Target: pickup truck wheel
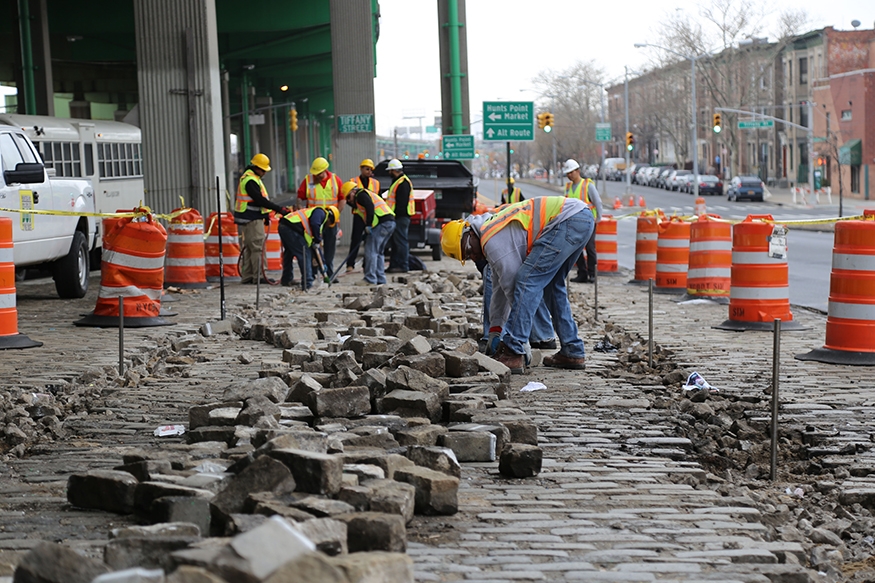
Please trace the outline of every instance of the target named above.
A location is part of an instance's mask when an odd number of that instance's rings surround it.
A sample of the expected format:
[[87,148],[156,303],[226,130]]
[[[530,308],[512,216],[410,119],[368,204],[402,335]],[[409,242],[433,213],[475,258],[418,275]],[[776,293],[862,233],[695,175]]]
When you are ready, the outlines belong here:
[[431,250],[432,254],[432,259],[435,261],[440,261],[442,257],[441,247],[439,246],[433,246]]
[[85,235],[80,231],[75,231],[69,254],[55,262],[53,276],[57,292],[61,298],[69,299],[85,297],[88,287],[89,263],[89,254]]

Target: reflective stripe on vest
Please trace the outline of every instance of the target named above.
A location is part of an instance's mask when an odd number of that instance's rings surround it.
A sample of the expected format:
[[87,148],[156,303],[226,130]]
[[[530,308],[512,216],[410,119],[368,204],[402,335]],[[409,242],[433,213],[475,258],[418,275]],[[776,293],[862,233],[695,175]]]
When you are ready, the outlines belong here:
[[396,190],[401,183],[405,181],[410,185],[410,190],[407,207],[407,212],[408,216],[412,216],[415,212],[415,206],[413,194],[413,185],[409,178],[406,174],[402,174],[399,178],[394,181],[390,187],[388,197],[386,201],[389,207],[394,213],[396,205]]
[[[385,201],[378,195],[373,192],[366,190],[371,199],[374,206],[374,216],[372,222],[371,227],[375,227],[378,223],[380,217],[388,215],[394,216],[394,212],[390,208],[386,201]],[[366,221],[366,211],[357,204],[353,212],[353,213],[359,216],[363,222]]]
[[509,198],[507,198],[507,189],[504,189],[502,193],[506,197],[507,203],[512,204],[520,202],[521,198],[521,191],[519,187],[514,187]]
[[369,185],[365,186],[360,176],[353,179],[357,186],[361,188],[375,193],[379,193],[380,187],[379,181],[372,177],[369,178]]
[[[253,203],[253,201],[246,191],[246,184],[254,180],[259,186],[262,195],[265,199],[269,199],[267,191],[259,176],[249,169],[243,173],[238,184],[238,188],[236,194],[235,211],[241,213],[246,211],[250,203]],[[264,214],[270,213],[270,209],[261,207],[261,212]]]
[[507,206],[484,222],[481,228],[481,246],[485,246],[489,239],[512,221],[518,221],[527,232],[527,254],[531,251],[534,241],[539,237],[546,225],[560,214],[566,199],[562,197],[538,197]]
[[319,183],[310,185],[308,189],[308,207],[312,208],[319,207],[326,207],[336,203],[338,195],[336,184],[337,180],[334,174],[329,173],[329,178],[324,187]]
[[[316,208],[322,208],[320,207],[312,207],[310,208],[302,209],[292,213],[286,214],[283,218],[291,223],[299,223],[303,226],[305,240],[308,247],[312,245],[313,239],[313,232],[309,220],[312,213]],[[320,226],[320,234],[322,228],[327,221],[328,213],[326,210],[325,214],[325,218]]]
[[588,195],[588,191],[589,185],[593,183],[590,179],[585,178],[578,183],[576,187],[570,182],[566,183],[565,190],[565,196],[569,198],[575,198],[583,201],[591,211],[594,217],[596,217],[596,210]]

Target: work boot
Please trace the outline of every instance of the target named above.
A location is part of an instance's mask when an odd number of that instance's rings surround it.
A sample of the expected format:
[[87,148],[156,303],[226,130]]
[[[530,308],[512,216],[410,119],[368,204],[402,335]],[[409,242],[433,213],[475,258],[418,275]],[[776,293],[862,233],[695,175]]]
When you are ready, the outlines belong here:
[[581,370],[585,369],[585,357],[570,357],[560,352],[543,358],[543,364],[548,367],[567,369]]
[[573,278],[569,281],[576,283],[587,283],[590,281],[589,280],[588,276],[584,273],[578,273],[576,277]]
[[508,367],[512,374],[524,374],[526,365],[525,362],[525,355],[513,353],[503,342],[501,342],[496,353],[492,358]]

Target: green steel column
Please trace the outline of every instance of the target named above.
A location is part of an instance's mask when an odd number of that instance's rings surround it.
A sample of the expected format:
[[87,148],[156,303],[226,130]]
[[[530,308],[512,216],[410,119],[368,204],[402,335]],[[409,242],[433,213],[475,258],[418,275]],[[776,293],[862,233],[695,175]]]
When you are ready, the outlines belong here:
[[33,115],[37,114],[33,61],[29,6],[29,0],[18,0],[23,76],[23,87],[18,90],[19,100],[23,94],[26,114]]
[[459,35],[458,8],[457,0],[447,0],[448,4],[450,65],[452,121],[451,128],[454,135],[463,134],[462,117],[461,78]]
[[242,94],[243,130],[242,128],[243,141],[244,166],[249,164],[251,157],[251,142],[249,118],[249,83],[246,71],[243,72]]
[[297,182],[295,172],[294,158],[295,154],[294,150],[295,146],[293,133],[290,126],[291,114],[292,107],[286,107],[287,114],[286,116],[289,121],[286,125],[286,143],[287,165],[288,189],[293,192],[295,191]]

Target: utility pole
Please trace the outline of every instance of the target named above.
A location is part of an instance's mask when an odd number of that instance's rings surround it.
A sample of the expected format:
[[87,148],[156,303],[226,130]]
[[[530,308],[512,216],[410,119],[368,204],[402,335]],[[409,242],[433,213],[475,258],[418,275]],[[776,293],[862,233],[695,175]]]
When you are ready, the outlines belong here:
[[[625,116],[625,135],[628,136],[629,130],[629,107],[628,100],[629,96],[628,87],[628,81],[629,71],[628,66],[624,67],[625,72],[624,79],[624,94]],[[631,193],[631,186],[630,157],[631,153],[628,147],[626,147],[625,158],[626,167],[625,171],[626,179],[626,193],[627,195]]]
[[810,98],[807,102],[808,123],[807,134],[807,152],[808,158],[807,162],[809,187],[812,195],[814,195],[819,204],[819,197],[815,195],[814,172],[813,127],[813,102]]

